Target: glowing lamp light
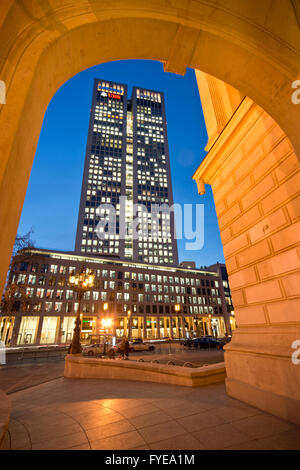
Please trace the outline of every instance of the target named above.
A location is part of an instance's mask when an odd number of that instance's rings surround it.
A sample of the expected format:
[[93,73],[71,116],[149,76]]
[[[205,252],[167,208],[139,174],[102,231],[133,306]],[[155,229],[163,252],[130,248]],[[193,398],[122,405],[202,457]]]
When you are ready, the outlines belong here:
[[112,325],[112,319],[106,318],[108,319],[102,319],[102,324],[103,328],[110,328]]

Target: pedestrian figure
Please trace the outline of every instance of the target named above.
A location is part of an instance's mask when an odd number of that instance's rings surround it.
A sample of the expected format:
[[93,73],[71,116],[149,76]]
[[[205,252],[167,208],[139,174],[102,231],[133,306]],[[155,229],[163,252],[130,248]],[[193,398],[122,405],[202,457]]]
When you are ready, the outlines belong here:
[[108,357],[111,359],[115,359],[115,352],[113,348],[111,348],[108,352]]
[[129,342],[125,335],[122,337],[122,341],[120,345],[120,352],[123,359],[128,359],[129,353]]

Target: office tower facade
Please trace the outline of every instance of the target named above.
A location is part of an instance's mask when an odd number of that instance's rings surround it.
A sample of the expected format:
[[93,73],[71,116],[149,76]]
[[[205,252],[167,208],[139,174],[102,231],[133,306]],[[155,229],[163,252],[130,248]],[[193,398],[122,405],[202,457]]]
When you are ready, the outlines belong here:
[[[76,252],[95,254],[112,254],[123,257],[124,253],[124,240],[120,240],[119,234],[120,196],[125,194],[126,137],[127,97],[127,86],[101,80],[95,80],[94,85],[87,142],[85,161],[77,228],[75,248]],[[116,208],[116,232],[114,237],[99,239],[96,231],[101,215],[97,213],[97,208],[104,204],[110,204]]]
[[[79,213],[75,250],[82,253],[104,255],[114,255],[122,259],[155,264],[178,265],[177,244],[175,238],[174,214],[167,209],[173,205],[173,201],[164,96],[162,92],[147,90],[137,87],[133,87],[131,99],[127,99],[127,85],[97,79],[94,83],[93,95]],[[110,214],[104,204],[111,205],[114,209],[115,218],[110,218],[110,227],[115,229],[113,233],[108,233],[106,227],[98,223]],[[163,204],[165,209],[160,210]]]

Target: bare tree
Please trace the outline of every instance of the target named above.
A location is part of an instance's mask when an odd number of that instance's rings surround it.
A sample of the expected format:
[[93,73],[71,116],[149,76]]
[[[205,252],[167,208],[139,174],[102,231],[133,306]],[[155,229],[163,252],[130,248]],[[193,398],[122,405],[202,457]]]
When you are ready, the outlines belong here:
[[32,227],[31,230],[24,235],[17,234],[14,245],[12,257],[5,288],[0,303],[0,310],[1,316],[7,316],[10,318],[23,310],[27,311],[34,302],[30,295],[27,293],[27,289],[21,284],[16,281],[14,270],[14,257],[18,255],[22,256],[22,251],[34,247],[34,242],[31,237],[33,233]]
[[27,233],[23,235],[17,234],[14,245],[13,250],[12,257],[13,257],[21,251],[25,249],[29,249],[34,247],[35,243],[35,241],[31,238],[34,233],[34,231],[32,227]]
[[9,280],[7,283],[4,293],[2,297],[0,305],[1,315],[3,316],[7,316],[10,318],[15,315],[22,310],[25,311],[33,304],[33,300],[27,292],[25,287],[13,281]]

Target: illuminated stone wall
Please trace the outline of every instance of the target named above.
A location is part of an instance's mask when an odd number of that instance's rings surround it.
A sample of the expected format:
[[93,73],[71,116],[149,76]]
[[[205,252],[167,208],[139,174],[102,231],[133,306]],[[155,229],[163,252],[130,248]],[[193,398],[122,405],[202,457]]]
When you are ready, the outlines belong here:
[[234,333],[232,342],[227,347],[225,358],[227,373],[227,389],[229,394],[294,422],[300,423],[300,367],[292,363],[293,342],[300,339],[300,171],[298,159],[287,136],[269,115],[246,97],[229,120],[193,177],[212,186],[232,296],[238,328]]

